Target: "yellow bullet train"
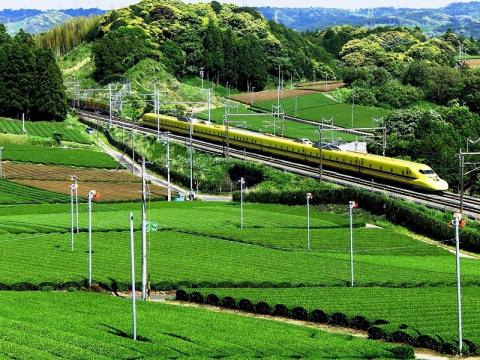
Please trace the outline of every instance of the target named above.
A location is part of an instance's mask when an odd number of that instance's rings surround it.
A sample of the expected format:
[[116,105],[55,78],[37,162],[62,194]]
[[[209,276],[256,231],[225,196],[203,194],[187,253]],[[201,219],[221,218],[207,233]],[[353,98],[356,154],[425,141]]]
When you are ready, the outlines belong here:
[[[228,140],[231,147],[243,148],[280,156],[286,158],[311,163],[319,164],[321,154],[324,167],[362,174],[374,178],[386,180],[422,190],[433,192],[439,192],[448,190],[448,183],[440,178],[429,166],[418,163],[375,155],[346,151],[325,149],[321,150],[317,147],[311,145],[299,143],[294,140],[266,135],[232,127],[228,127]],[[221,143],[225,143],[227,138],[226,126],[209,124],[198,121],[193,123],[193,137]],[[186,119],[182,120],[172,116],[160,115],[160,127],[173,133],[188,135],[190,130],[190,124]],[[145,114],[142,120],[142,125],[157,129],[157,114]]]

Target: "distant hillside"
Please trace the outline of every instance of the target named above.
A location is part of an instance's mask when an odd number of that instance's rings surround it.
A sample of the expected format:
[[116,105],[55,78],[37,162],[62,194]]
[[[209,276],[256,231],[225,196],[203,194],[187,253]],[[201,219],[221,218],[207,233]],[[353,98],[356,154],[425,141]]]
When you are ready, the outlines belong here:
[[95,15],[100,15],[105,13],[105,11],[97,8],[93,8],[89,9],[76,9],[54,10],[42,11],[34,9],[27,9],[15,10],[7,9],[0,11],[0,22],[5,24],[9,33],[13,34],[22,29],[30,33],[35,34],[47,31],[56,26],[64,23],[74,17],[87,17]]
[[449,28],[456,32],[462,33],[467,36],[473,36],[480,39],[480,1],[464,3],[453,3],[445,7],[436,9],[420,9],[385,7],[366,9],[351,10],[331,8],[286,8],[264,7],[257,9],[268,19],[272,19],[289,27],[299,30],[311,30],[322,29],[336,25],[373,26],[389,25],[394,26],[417,26],[430,35],[436,35],[444,32]]

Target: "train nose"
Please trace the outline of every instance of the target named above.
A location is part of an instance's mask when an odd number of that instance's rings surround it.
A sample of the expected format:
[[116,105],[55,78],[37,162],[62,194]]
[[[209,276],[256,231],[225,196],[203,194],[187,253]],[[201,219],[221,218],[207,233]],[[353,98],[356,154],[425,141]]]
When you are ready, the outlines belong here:
[[440,179],[435,185],[435,190],[440,191],[445,191],[449,189],[449,187],[448,183],[444,180]]

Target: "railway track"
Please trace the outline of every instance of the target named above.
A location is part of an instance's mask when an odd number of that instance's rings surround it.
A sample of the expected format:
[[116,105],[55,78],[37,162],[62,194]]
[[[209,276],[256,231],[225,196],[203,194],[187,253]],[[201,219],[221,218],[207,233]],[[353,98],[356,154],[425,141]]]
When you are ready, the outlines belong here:
[[[335,172],[330,170],[323,170],[323,179],[338,184],[346,186],[353,186],[379,193],[383,193],[391,197],[409,200],[432,208],[450,211],[457,211],[459,207],[459,195],[449,192],[438,194],[423,193],[412,189],[406,189],[393,185],[357,177],[353,175]],[[310,165],[297,163],[287,160],[230,147],[229,154],[233,157],[261,163],[283,170],[306,176],[317,178],[319,177],[319,171],[318,167]],[[117,118],[113,118],[111,122],[112,126],[123,128],[147,135],[157,135],[157,130],[145,127]],[[192,144],[194,148],[217,155],[223,155],[225,150],[223,145],[208,142],[203,140],[193,139]],[[464,211],[466,215],[475,218],[480,218],[480,198],[476,198],[471,196],[464,196]],[[95,124],[110,124],[109,116],[103,115],[81,110],[77,110],[77,114],[85,121]],[[181,143],[186,143],[190,139],[187,137],[170,133],[170,138],[174,141]]]

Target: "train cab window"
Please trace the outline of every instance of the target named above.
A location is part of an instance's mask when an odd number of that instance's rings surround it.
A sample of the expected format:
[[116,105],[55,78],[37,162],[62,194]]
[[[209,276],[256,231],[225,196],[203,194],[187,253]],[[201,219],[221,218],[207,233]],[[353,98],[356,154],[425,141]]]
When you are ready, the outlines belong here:
[[418,171],[422,174],[428,175],[431,175],[435,174],[433,170],[429,169],[425,170],[420,170]]

